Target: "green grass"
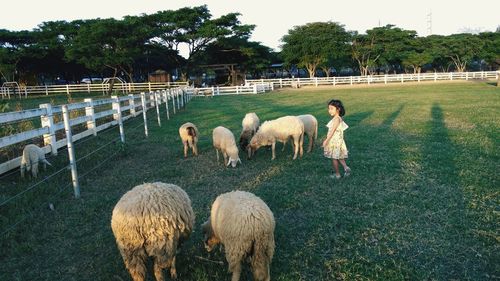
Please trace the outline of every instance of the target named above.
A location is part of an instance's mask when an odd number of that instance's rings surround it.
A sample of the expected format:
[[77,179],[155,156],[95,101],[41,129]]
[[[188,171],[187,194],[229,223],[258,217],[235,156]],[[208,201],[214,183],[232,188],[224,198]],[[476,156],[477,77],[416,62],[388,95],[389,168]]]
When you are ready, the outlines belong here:
[[[289,90],[263,95],[233,96],[195,99],[169,121],[162,119],[162,127],[158,127],[154,110],[149,111],[150,138],[144,138],[139,116],[125,125],[127,145],[113,144],[79,164],[79,173],[84,174],[114,151],[121,151],[115,158],[81,180],[82,199],[73,199],[71,186],[54,197],[57,188],[68,182],[69,171],[0,209],[0,232],[23,216],[29,207],[42,206],[13,230],[0,238],[0,280],[130,280],[114,241],[110,226],[111,213],[115,204],[126,191],[143,182],[160,181],[177,184],[189,193],[196,216],[196,229],[177,257],[179,280],[230,280],[223,252],[206,253],[202,244],[201,224],[208,217],[211,204],[219,194],[237,189],[253,192],[267,202],[276,218],[276,251],[271,270],[272,280],[492,280],[500,278],[500,240],[499,135],[500,90],[486,83],[454,83],[448,84],[362,88],[320,88]],[[286,115],[312,114],[318,117],[320,138],[325,137],[328,119],[326,103],[331,98],[342,99],[347,111],[345,118],[350,127],[344,134],[350,152],[348,162],[353,171],[352,176],[336,181],[330,180],[331,164],[317,147],[301,159],[293,161],[290,145],[283,153],[278,148],[276,161],[270,161],[271,153],[263,147],[256,157],[233,170],[215,162],[215,152],[211,146],[211,130],[220,125],[228,127],[238,137],[244,113],[255,111],[262,121]],[[183,159],[177,128],[186,121],[196,123],[201,133],[200,156]],[[0,194],[4,200],[29,186],[34,181],[20,180],[17,173],[0,179]],[[96,138],[76,146],[78,158],[119,135],[113,128]],[[63,150],[45,174],[49,174],[63,166],[67,157]],[[251,280],[251,275],[246,266],[241,280]],[[48,210],[48,202],[54,203],[55,211]],[[220,265],[206,260],[225,261]]]

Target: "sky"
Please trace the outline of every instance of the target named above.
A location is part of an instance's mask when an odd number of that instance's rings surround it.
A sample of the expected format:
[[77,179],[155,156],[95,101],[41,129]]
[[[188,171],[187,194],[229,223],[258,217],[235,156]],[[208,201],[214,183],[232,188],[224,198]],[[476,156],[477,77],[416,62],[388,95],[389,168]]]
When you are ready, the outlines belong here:
[[257,25],[250,40],[257,41],[276,50],[280,49],[280,39],[293,27],[311,22],[326,21],[338,22],[345,25],[346,29],[363,33],[368,29],[389,24],[393,24],[400,28],[417,31],[419,36],[428,36],[431,29],[432,34],[446,35],[468,31],[494,31],[500,24],[500,0],[453,1],[449,0],[418,0],[408,1],[400,0],[342,1],[328,0],[292,1],[236,0],[228,1],[216,0],[206,1],[184,0],[87,0],[83,1],[67,0],[0,0],[0,29],[16,30],[31,30],[41,23],[47,21],[101,18],[114,18],[119,19],[126,15],[151,14],[161,10],[174,10],[184,7],[192,7],[206,4],[214,18],[234,11],[242,14],[239,18],[242,23]]

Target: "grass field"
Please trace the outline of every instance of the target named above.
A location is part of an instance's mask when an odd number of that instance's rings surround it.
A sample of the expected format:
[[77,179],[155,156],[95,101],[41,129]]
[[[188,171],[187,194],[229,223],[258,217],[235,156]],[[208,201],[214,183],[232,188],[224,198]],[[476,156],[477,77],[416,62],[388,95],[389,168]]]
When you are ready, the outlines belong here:
[[[205,253],[200,226],[208,217],[211,204],[219,194],[237,189],[253,192],[267,202],[276,219],[276,250],[271,269],[271,280],[500,280],[500,187],[499,183],[500,89],[485,83],[451,83],[433,85],[350,88],[318,88],[291,90],[262,95],[232,96],[194,99],[185,109],[158,127],[154,110],[149,111],[149,138],[144,138],[139,117],[125,124],[126,145],[113,144],[78,164],[79,173],[86,175],[80,180],[82,199],[73,199],[71,187],[63,187],[69,180],[69,170],[0,208],[0,232],[31,212],[30,216],[0,238],[0,280],[130,280],[114,241],[110,226],[111,212],[118,199],[129,189],[144,182],[163,181],[181,186],[190,196],[196,216],[195,231],[177,256],[178,280],[230,280],[223,252]],[[255,159],[245,160],[240,152],[244,164],[233,170],[215,162],[215,152],[211,146],[211,130],[221,124],[239,135],[242,119],[247,112],[255,111],[262,121],[286,115],[314,114],[320,123],[319,137],[325,137],[328,118],[326,103],[331,98],[342,99],[346,108],[345,122],[351,127],[344,133],[350,152],[348,162],[353,172],[351,176],[337,181],[330,179],[331,163],[322,156],[319,139],[313,152],[293,162],[290,145],[283,153],[277,148],[277,160],[271,161],[271,152],[262,148]],[[195,122],[201,133],[199,157],[182,158],[182,147],[176,130],[186,121]],[[18,173],[0,178],[0,197],[2,201],[31,185],[33,181],[19,179]],[[76,146],[77,158],[118,137],[118,130],[114,129]],[[62,151],[46,173],[50,174],[63,166],[68,157]],[[252,280],[246,265],[241,280]],[[117,155],[109,163],[102,160],[116,151]],[[47,207],[49,202],[56,208],[52,211]],[[90,173],[99,164],[103,165]]]

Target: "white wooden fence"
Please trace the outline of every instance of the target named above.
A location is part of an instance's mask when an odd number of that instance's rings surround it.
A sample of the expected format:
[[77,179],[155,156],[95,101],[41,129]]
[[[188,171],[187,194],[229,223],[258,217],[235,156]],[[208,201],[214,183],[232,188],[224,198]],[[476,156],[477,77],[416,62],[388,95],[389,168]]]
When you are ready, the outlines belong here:
[[251,85],[241,86],[236,86],[218,87],[220,86],[197,88],[186,88],[186,92],[187,91],[194,96],[207,96],[228,95],[251,94],[256,94],[263,93],[274,90],[274,86],[273,83],[268,83],[265,82]]
[[[61,85],[39,86],[20,86],[0,87],[0,95],[4,98],[11,98],[11,96],[22,97],[27,97],[30,95],[47,95],[59,93],[64,93],[68,94],[75,93],[88,93],[99,92],[106,93],[109,89],[110,85],[108,82],[103,84],[75,84]],[[150,92],[167,88],[183,86],[188,86],[188,82],[175,82],[153,83],[150,82],[146,83],[125,83],[115,82],[113,89],[123,93],[128,93],[146,91]]]
[[[158,122],[160,125],[159,106],[165,103],[167,118],[170,119],[170,112],[174,113],[188,102],[192,95],[180,88],[174,89],[159,90],[138,94],[131,94],[121,97],[113,96],[109,99],[86,99],[80,103],[74,103],[62,106],[53,106],[50,104],[40,104],[40,109],[35,109],[4,113],[0,114],[0,126],[33,118],[41,118],[41,127],[0,138],[0,148],[2,148],[18,143],[38,137],[43,136],[44,146],[44,151],[53,155],[57,155],[57,150],[67,145],[67,138],[57,139],[56,131],[65,130],[64,121],[55,122],[54,117],[63,113],[63,106],[70,112],[81,109],[85,109],[85,115],[68,120],[70,127],[80,124],[85,124],[85,130],[72,136],[73,142],[92,135],[96,136],[98,132],[115,125],[120,125],[120,132],[123,142],[124,140],[123,129],[120,124],[126,120],[137,116],[142,112],[145,120],[148,108],[156,107],[158,118]],[[0,174],[7,172],[20,166],[21,157],[16,158],[0,164]],[[109,116],[113,116],[113,120],[109,121],[101,119]],[[145,122],[145,133],[147,137],[147,123]],[[97,125],[99,120],[105,123]]]
[[460,72],[438,73],[403,74],[385,75],[356,76],[336,77],[295,78],[262,79],[247,79],[245,84],[249,86],[270,83],[275,87],[295,87],[308,86],[331,85],[335,86],[340,85],[366,84],[383,83],[385,84],[392,83],[419,82],[424,81],[442,81],[482,79],[498,79],[500,71],[481,71],[479,72]]

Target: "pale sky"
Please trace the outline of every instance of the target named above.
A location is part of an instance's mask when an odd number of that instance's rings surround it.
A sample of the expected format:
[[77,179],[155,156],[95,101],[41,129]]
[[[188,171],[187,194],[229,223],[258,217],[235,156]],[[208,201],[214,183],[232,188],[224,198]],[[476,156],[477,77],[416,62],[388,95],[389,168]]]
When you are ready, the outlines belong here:
[[83,1],[65,0],[0,0],[0,29],[17,30],[31,30],[44,21],[67,20],[113,17],[119,19],[126,15],[152,14],[160,10],[175,10],[182,7],[207,4],[212,16],[217,17],[232,12],[238,12],[242,14],[239,19],[243,24],[256,24],[251,40],[260,42],[279,51],[280,40],[293,26],[319,21],[331,21],[343,23],[347,30],[355,30],[362,33],[368,29],[381,25],[392,24],[405,29],[414,30],[421,36],[428,36],[429,14],[432,14],[432,34],[447,35],[462,32],[466,30],[493,31],[500,25],[500,0],[481,0],[469,1],[447,0],[420,0],[406,1],[402,0],[338,1],[331,0],[291,1],[236,0],[229,1],[165,0],[87,0]]

